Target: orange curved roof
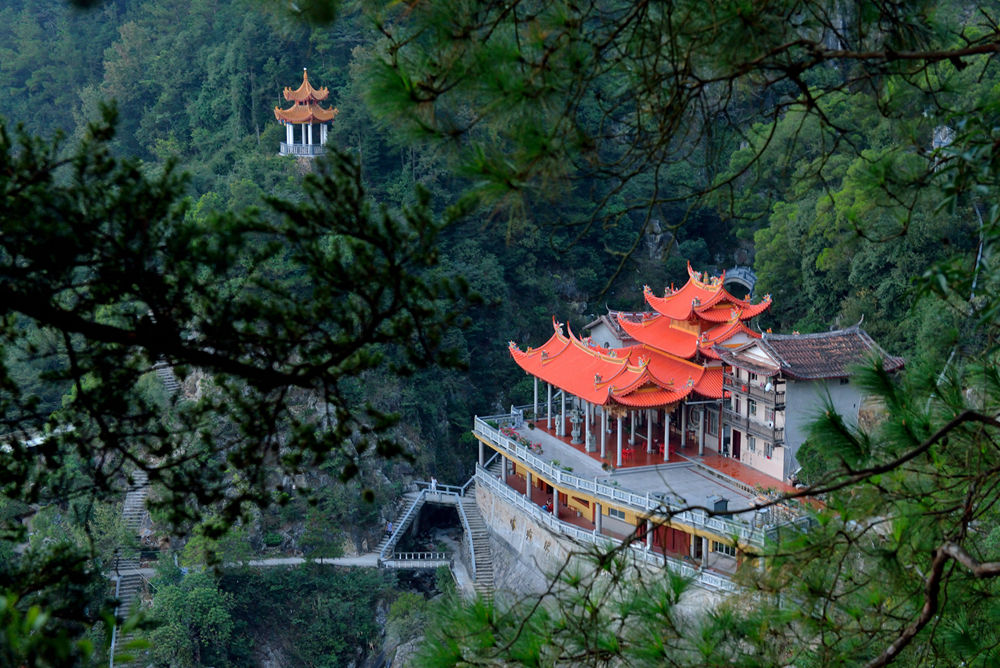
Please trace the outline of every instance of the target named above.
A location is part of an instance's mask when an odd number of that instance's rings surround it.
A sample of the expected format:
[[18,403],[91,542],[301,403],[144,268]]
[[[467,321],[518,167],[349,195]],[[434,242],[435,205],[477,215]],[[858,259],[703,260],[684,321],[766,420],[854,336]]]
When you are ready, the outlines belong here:
[[298,89],[293,90],[289,87],[284,88],[283,93],[286,100],[298,102],[315,101],[321,101],[326,99],[329,94],[328,88],[324,87],[319,89],[314,88],[309,82],[306,68],[303,68],[303,80]]
[[339,112],[338,108],[328,109],[324,109],[320,105],[313,103],[308,104],[297,104],[288,109],[282,109],[275,107],[274,111],[276,119],[283,122],[296,124],[311,123],[320,123],[332,121]]
[[564,335],[559,324],[553,321],[555,333],[544,345],[522,351],[512,341],[509,345],[510,354],[517,364],[528,373],[587,401],[600,405],[619,404],[632,407],[660,407],[675,403],[695,392],[711,398],[722,398],[722,368],[699,365],[642,344],[626,348],[606,350],[579,339],[571,333]]
[[700,336],[694,332],[677,327],[676,321],[656,313],[647,317],[618,314],[618,321],[625,333],[640,342],[655,349],[686,359],[692,359],[698,351],[712,359],[719,359],[718,354],[711,348],[716,344],[723,344],[739,333],[745,334],[752,338],[761,338],[759,334],[748,328],[738,317],[703,331]]
[[619,324],[626,333],[637,341],[685,359],[691,359],[698,350],[698,334],[675,327],[673,322],[670,318],[657,314],[641,320],[626,318],[619,314],[618,319]]
[[725,273],[717,277],[695,273],[688,262],[689,280],[680,288],[669,292],[662,297],[656,297],[648,286],[644,286],[644,295],[647,302],[656,312],[677,320],[688,320],[696,315],[701,318],[713,322],[728,322],[735,317],[744,320],[754,317],[770,307],[771,301],[769,294],[757,305],[736,297],[723,288]]

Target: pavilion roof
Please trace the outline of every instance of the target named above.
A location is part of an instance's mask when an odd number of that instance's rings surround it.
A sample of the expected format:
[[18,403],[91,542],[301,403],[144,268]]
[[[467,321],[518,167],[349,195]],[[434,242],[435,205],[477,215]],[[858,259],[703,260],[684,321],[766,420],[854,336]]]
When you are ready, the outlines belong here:
[[728,322],[734,319],[747,320],[760,314],[772,305],[770,295],[765,296],[761,302],[754,304],[749,301],[735,297],[723,287],[725,272],[716,277],[695,273],[688,262],[689,279],[681,288],[667,291],[663,297],[656,297],[648,286],[644,286],[644,295],[647,302],[655,311],[669,318],[684,321],[697,317],[710,322]]
[[738,315],[730,320],[704,330],[700,334],[686,328],[677,321],[661,314],[620,314],[617,319],[619,326],[631,337],[653,348],[687,359],[693,358],[698,351],[710,359],[719,359],[718,353],[712,347],[717,344],[724,344],[738,334],[742,333],[752,338],[760,338],[760,335],[747,327]]
[[283,122],[295,124],[314,123],[320,123],[332,121],[339,112],[337,108],[330,109],[326,109],[315,103],[294,104],[290,109],[282,109],[275,107],[274,111],[276,119]]
[[722,367],[706,367],[643,344],[617,349],[607,350],[580,339],[571,333],[563,334],[561,325],[553,320],[554,334],[543,346],[522,351],[512,341],[509,345],[510,353],[517,364],[528,373],[589,402],[604,406],[617,404],[630,407],[664,407],[678,402],[694,393],[710,398],[722,398]]
[[327,99],[329,92],[327,87],[317,89],[312,86],[308,80],[307,70],[303,67],[303,81],[297,89],[293,90],[289,87],[284,88],[283,92],[285,100],[297,102],[320,101]]

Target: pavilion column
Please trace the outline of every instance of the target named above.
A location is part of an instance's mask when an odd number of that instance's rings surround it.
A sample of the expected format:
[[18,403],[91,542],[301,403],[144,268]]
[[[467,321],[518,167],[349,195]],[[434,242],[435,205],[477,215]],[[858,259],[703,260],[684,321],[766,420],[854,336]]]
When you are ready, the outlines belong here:
[[532,474],[530,469],[526,469],[526,477],[525,496],[530,502],[531,500],[532,478]]
[[653,453],[653,438],[652,434],[653,422],[651,412],[652,409],[647,409],[646,413],[647,427],[647,453]]
[[561,415],[557,429],[557,435],[564,437],[566,436],[566,392],[564,388],[561,397]]
[[617,467],[621,467],[623,459],[622,445],[623,437],[623,419],[619,416],[617,419]]
[[669,461],[669,453],[670,447],[669,443],[670,427],[670,414],[667,409],[664,409],[664,462]]
[[595,502],[594,507],[594,515],[595,533],[600,534],[602,531],[602,517],[603,511],[601,503]]
[[608,430],[607,417],[607,412],[605,407],[601,407],[602,422],[601,433],[601,440],[600,455],[602,459],[606,458],[606,438]]
[[327,142],[328,132],[328,125],[323,123],[320,127],[320,144],[325,146]]
[[585,434],[584,440],[586,452],[593,452],[593,447],[591,439],[591,420],[590,415],[592,406],[589,402],[585,402],[584,407],[584,412]]
[[681,446],[682,448],[686,447],[686,431],[687,406],[686,401],[681,404]]
[[311,145],[313,144],[313,125],[312,123],[308,123],[308,144]]
[[646,519],[646,549],[648,550],[652,549],[653,545],[653,537],[654,529],[653,524],[651,519]]
[[293,129],[293,125],[287,122],[285,126],[286,128],[286,144],[291,145],[294,143]]
[[551,432],[552,424],[552,387],[551,383],[547,383],[548,388],[547,395],[547,429]]
[[630,431],[629,444],[634,446],[635,442],[636,420],[637,415],[635,411],[630,411]]
[[538,378],[534,376],[534,383],[533,406],[533,412],[534,418],[537,422],[538,404]]
[[705,434],[705,424],[706,420],[707,406],[704,406],[701,412],[699,428],[699,456],[704,456]]
[[308,142],[306,140],[307,136],[306,133],[307,133],[307,129],[305,124],[300,124],[301,132],[301,144],[304,145]]

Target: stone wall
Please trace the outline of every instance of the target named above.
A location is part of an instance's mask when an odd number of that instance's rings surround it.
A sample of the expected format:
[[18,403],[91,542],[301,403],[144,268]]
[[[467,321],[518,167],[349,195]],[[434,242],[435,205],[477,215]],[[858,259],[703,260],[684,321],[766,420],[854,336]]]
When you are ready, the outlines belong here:
[[[564,537],[556,535],[534,520],[526,513],[480,485],[476,485],[476,497],[480,512],[489,530],[497,598],[501,601],[542,593],[548,587],[550,575],[560,568],[573,552],[580,552],[583,548]],[[724,600],[724,594],[692,586],[681,600],[680,609],[689,614],[701,614]],[[661,569],[643,565],[639,566],[647,577],[661,571]]]

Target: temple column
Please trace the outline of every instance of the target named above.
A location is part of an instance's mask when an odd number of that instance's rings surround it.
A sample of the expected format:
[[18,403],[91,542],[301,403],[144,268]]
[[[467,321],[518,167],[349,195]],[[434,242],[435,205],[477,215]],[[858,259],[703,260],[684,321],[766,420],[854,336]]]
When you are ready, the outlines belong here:
[[654,528],[651,519],[646,519],[646,549],[648,550],[652,549],[653,545],[653,540]]
[[531,502],[532,477],[530,469],[526,470],[526,478],[525,497]]
[[636,420],[636,411],[630,411],[630,431],[629,444],[634,446],[635,442]]
[[485,463],[485,445],[483,441],[479,441],[479,465],[484,467]]
[[707,408],[707,406],[702,409],[700,418],[699,431],[699,449],[698,453],[700,457],[704,455],[705,435],[705,427]]
[[538,404],[538,378],[534,376],[534,385],[533,404],[533,408],[534,418],[537,422]]
[[686,422],[687,406],[686,401],[681,404],[681,446],[682,448],[686,447]]
[[554,517],[558,520],[559,512],[559,493],[558,488],[553,487],[553,497],[552,512]]
[[696,541],[700,541],[700,537],[692,533],[690,534],[689,551],[689,555],[692,559],[696,559],[696,548],[695,550]]
[[551,423],[552,419],[552,387],[551,383],[547,383],[548,388],[547,401],[547,430],[551,431],[552,425]]
[[602,506],[599,502],[595,502],[594,507],[594,515],[595,533],[600,534],[602,531]]
[[669,453],[670,447],[669,443],[670,423],[670,414],[667,409],[664,409],[664,416],[665,420],[664,425],[664,462],[669,461]]
[[704,537],[701,538],[702,544],[702,558],[701,562],[703,567],[708,567],[709,544],[708,539]]
[[647,429],[647,453],[653,453],[653,439],[652,434],[653,422],[651,414],[651,409],[647,409],[646,413]]
[[621,468],[623,459],[622,445],[623,437],[623,419],[619,416],[617,419],[617,466]]
[[602,407],[601,412],[602,417],[601,438],[601,442],[600,455],[602,459],[606,458],[606,438],[608,430],[607,417],[607,412],[605,407]]
[[562,437],[566,437],[566,392],[564,389],[561,396],[561,418],[560,418],[557,430],[557,434]]
[[591,427],[590,429],[591,421],[590,416],[592,403],[585,402],[584,407],[584,413],[585,433],[584,440],[586,452],[592,452],[593,448],[591,440]]

